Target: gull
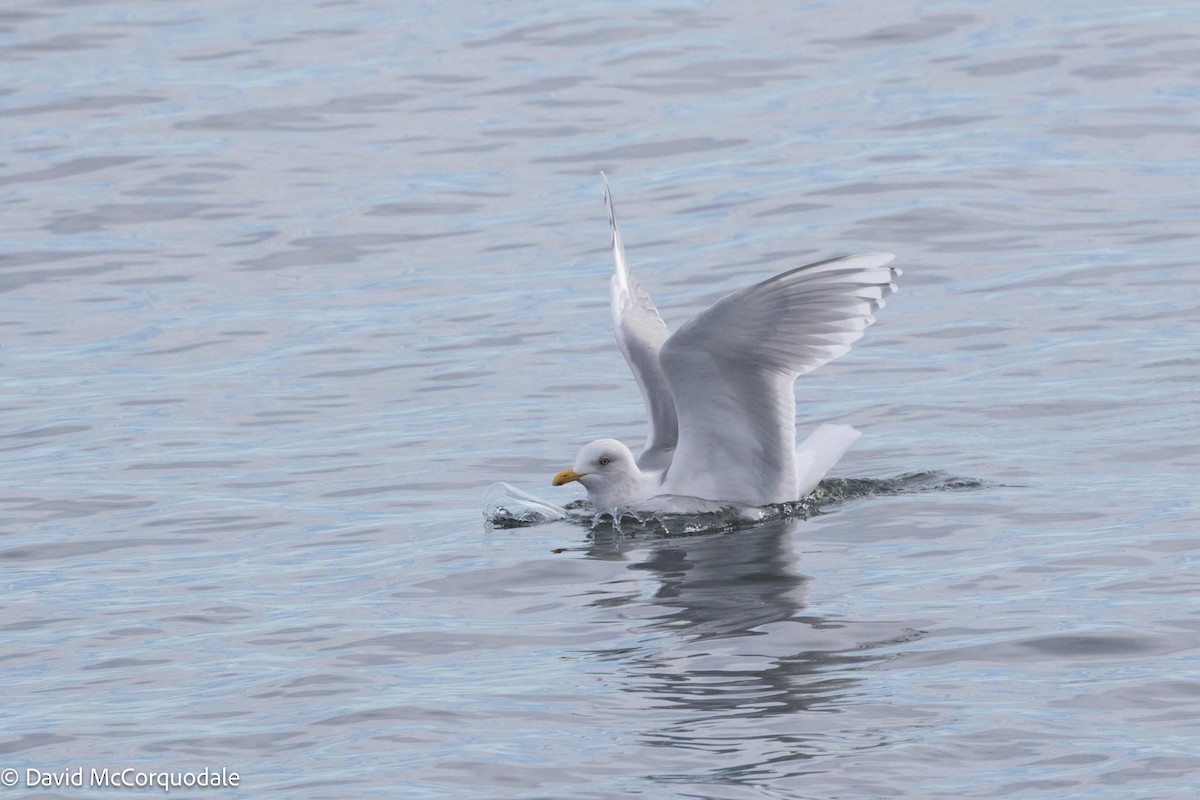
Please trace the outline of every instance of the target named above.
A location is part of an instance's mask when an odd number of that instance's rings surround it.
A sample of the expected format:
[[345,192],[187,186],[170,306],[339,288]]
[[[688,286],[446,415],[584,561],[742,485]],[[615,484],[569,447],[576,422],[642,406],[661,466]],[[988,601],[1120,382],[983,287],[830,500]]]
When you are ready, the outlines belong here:
[[600,439],[582,447],[572,467],[553,476],[554,487],[578,481],[599,513],[618,514],[621,510],[682,513],[731,506],[759,507],[801,500],[811,492],[861,434],[848,424],[821,424],[797,447],[795,379],[846,353],[875,319],[874,314],[894,290],[900,270],[887,266],[895,257],[888,253],[869,253],[835,258],[792,269],[724,297],[671,334],[649,296],[629,270],[607,178],[601,173],[612,235],[615,270],[610,283],[611,309],[616,339],[641,391],[649,420],[649,432],[640,457],[616,439]]

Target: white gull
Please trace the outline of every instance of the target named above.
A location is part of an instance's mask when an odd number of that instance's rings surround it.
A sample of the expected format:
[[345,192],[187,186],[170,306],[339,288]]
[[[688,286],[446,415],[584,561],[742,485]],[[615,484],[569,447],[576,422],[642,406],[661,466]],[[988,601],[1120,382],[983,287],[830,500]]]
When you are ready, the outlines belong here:
[[609,214],[616,269],[611,281],[611,306],[616,338],[641,390],[649,417],[649,433],[641,456],[636,459],[628,447],[615,439],[601,439],[583,446],[572,467],[553,477],[555,487],[577,480],[587,489],[589,499],[598,512],[629,510],[676,513],[709,510],[722,505],[761,506],[796,501],[810,493],[861,434],[849,425],[821,424],[797,447],[794,380],[850,350],[896,287],[892,253],[872,253],[840,257],[792,269],[727,296],[670,333],[654,305],[629,270],[606,177],[605,199]]

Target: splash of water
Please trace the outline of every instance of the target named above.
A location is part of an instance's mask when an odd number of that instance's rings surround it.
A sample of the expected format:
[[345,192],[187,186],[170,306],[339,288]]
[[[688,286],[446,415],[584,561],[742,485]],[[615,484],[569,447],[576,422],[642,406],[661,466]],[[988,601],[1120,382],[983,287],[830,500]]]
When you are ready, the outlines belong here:
[[[940,471],[923,471],[882,479],[860,478],[836,478],[823,480],[813,492],[801,500],[762,507],[710,504],[711,508],[698,513],[675,514],[658,511],[620,510],[617,514],[597,513],[586,501],[578,500],[565,506],[558,506],[504,483],[493,484],[485,491],[483,512],[487,525],[497,529],[524,527],[560,520],[571,522],[594,532],[633,536],[641,534],[675,536],[725,532],[759,525],[783,519],[806,519],[821,513],[830,506],[865,497],[941,491],[969,491],[984,488],[989,485],[986,481],[952,476]],[[687,505],[698,507],[703,501],[680,497]]]
[[503,482],[498,482],[489,486],[485,491],[483,501],[483,514],[489,524],[497,528],[522,527],[562,519],[568,516],[567,509],[544,500]]

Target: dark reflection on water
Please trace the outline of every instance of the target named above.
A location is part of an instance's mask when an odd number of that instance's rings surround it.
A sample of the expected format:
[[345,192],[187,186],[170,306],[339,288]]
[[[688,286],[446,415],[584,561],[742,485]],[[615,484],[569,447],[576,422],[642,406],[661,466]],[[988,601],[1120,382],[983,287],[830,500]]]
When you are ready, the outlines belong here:
[[[735,534],[669,540],[637,553],[644,557],[630,565],[630,569],[648,572],[658,581],[659,587],[650,598],[658,612],[652,625],[673,630],[688,641],[756,635],[752,629],[759,625],[791,619],[803,606],[803,595],[807,577],[793,573],[792,558],[785,538],[797,523],[780,522]],[[599,543],[588,551],[590,557],[606,558],[612,547]]]
[[[586,554],[600,560],[629,559],[629,570],[653,576],[656,588],[640,600],[638,632],[668,632],[670,644],[638,651],[590,650],[592,657],[620,660],[620,689],[638,697],[637,707],[655,709],[658,722],[642,730],[641,739],[650,746],[709,753],[721,759],[710,767],[656,774],[654,780],[664,783],[760,786],[764,781],[803,772],[805,760],[835,751],[869,748],[884,744],[890,736],[867,728],[850,731],[826,721],[862,700],[858,672],[889,657],[879,651],[919,638],[919,631],[899,629],[892,623],[868,625],[806,612],[809,578],[799,571],[793,545],[804,533],[804,521],[790,520],[729,534],[663,540],[646,547],[621,547],[618,540],[597,541]],[[608,597],[595,604],[619,609],[632,598],[617,603]]]

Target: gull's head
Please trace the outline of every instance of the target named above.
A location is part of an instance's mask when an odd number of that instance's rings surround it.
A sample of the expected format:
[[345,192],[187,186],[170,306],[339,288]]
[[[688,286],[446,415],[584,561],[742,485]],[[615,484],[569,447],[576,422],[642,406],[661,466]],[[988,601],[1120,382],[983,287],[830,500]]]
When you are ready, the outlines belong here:
[[552,482],[554,486],[560,486],[576,480],[587,489],[589,499],[598,511],[610,511],[618,507],[625,506],[645,496],[646,479],[628,447],[615,439],[601,439],[589,443],[581,449],[571,469],[565,470],[555,475]]

